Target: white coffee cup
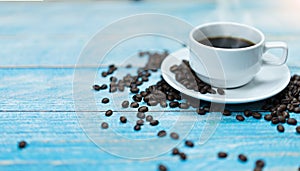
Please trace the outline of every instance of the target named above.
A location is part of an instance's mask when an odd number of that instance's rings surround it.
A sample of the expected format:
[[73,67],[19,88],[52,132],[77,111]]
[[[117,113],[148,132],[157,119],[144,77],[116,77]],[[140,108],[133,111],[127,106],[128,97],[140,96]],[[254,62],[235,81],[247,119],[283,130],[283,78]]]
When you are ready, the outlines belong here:
[[[200,79],[205,82],[215,87],[230,88],[240,87],[250,82],[260,70],[263,65],[281,65],[286,62],[288,54],[288,48],[286,43],[282,42],[265,42],[265,38],[262,32],[255,28],[254,27],[242,24],[229,22],[218,22],[214,23],[208,23],[195,27],[190,33],[189,37],[190,59],[190,65]],[[240,48],[223,48],[206,45],[198,42],[204,39],[210,38],[214,38],[216,37],[228,37],[244,39],[254,43],[254,45]],[[273,48],[277,48],[282,49],[282,53],[281,57],[275,58],[268,58],[268,56],[264,55],[268,50]]]

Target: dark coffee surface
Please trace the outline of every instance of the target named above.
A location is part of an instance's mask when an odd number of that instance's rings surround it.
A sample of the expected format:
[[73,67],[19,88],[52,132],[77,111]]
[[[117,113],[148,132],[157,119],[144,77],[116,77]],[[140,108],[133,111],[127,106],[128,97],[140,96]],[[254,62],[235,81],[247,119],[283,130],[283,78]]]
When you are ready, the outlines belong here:
[[254,43],[248,40],[240,38],[230,37],[211,37],[209,38],[203,39],[199,41],[198,42],[205,45],[220,48],[242,48],[251,46],[255,45]]

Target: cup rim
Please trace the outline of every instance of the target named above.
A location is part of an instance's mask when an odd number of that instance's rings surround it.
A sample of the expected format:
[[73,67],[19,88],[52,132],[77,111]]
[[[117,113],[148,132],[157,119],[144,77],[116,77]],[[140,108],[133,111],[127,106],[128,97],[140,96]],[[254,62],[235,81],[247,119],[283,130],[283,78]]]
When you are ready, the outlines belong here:
[[[190,31],[189,36],[190,41],[194,42],[193,43],[206,48],[214,50],[231,51],[241,51],[253,49],[258,47],[262,45],[265,40],[265,37],[263,33],[258,29],[252,26],[240,23],[233,22],[229,22],[226,21],[222,22],[211,22],[199,25],[195,27]],[[208,46],[201,43],[200,43],[194,39],[193,34],[195,31],[199,29],[205,27],[212,26],[215,25],[233,25],[237,26],[246,27],[250,29],[255,31],[256,32],[260,35],[261,39],[259,42],[254,45],[248,47],[236,48],[224,48]]]

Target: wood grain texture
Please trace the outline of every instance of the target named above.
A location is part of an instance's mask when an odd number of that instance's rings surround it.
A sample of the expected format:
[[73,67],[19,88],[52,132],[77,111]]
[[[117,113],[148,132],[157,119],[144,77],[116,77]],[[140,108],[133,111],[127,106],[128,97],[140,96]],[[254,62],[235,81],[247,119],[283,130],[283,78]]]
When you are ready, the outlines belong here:
[[[279,1],[231,1],[225,2],[219,1],[181,2],[177,3],[149,1],[135,3],[127,1],[119,2],[72,2],[16,3],[0,3],[0,112],[0,170],[24,171],[28,170],[157,170],[158,164],[163,163],[171,170],[253,170],[255,161],[260,158],[266,161],[265,170],[297,170],[300,165],[300,139],[293,126],[285,125],[285,133],[278,133],[275,126],[263,120],[248,118],[243,122],[236,121],[234,117],[245,109],[249,109],[261,111],[262,102],[251,103],[236,105],[227,105],[225,107],[235,112],[229,117],[223,117],[217,125],[216,131],[205,144],[199,144],[204,128],[206,124],[213,124],[213,120],[207,118],[210,114],[203,116],[197,115],[194,109],[190,108],[181,113],[178,109],[170,109],[162,110],[157,107],[150,108],[150,113],[161,121],[158,127],[151,127],[147,125],[139,132],[134,132],[132,128],[135,121],[136,109],[123,109],[120,105],[121,101],[132,96],[111,95],[107,91],[95,92],[91,89],[94,94],[95,99],[89,99],[82,93],[82,103],[87,105],[85,112],[89,113],[95,123],[105,121],[109,123],[111,128],[119,134],[132,140],[139,139],[158,139],[155,134],[163,128],[169,132],[180,117],[184,118],[181,126],[192,127],[186,136],[182,136],[179,142],[175,142],[166,136],[160,145],[145,143],[135,149],[130,148],[120,140],[103,136],[103,143],[112,148],[129,153],[147,153],[147,150],[155,150],[168,145],[174,144],[188,155],[188,161],[182,161],[176,156],[172,156],[170,150],[166,148],[159,156],[148,159],[133,160],[110,154],[93,143],[81,127],[74,104],[73,95],[73,76],[75,69],[83,69],[89,72],[94,72],[96,67],[95,78],[95,83],[105,83],[109,79],[99,77],[105,67],[85,66],[81,68],[75,68],[79,55],[84,46],[94,34],[106,25],[122,17],[146,12],[167,14],[178,17],[196,25],[206,22],[223,20],[240,22],[256,26],[264,32],[267,40],[288,41],[290,49],[288,64],[292,74],[300,74],[299,52],[300,38],[300,16],[298,11],[300,4],[297,0]],[[150,49],[157,50],[167,49],[172,52],[183,46],[168,39],[152,37],[143,37],[131,40],[117,47],[107,55],[103,65],[123,61],[122,66],[132,62],[133,68],[129,71],[122,67],[118,68],[119,73],[134,72],[137,66],[136,60],[132,60],[137,51]],[[236,157],[241,153],[246,154],[250,160],[246,163],[240,163]],[[16,143],[24,139],[29,143],[25,149],[19,150]],[[228,158],[221,160],[216,157],[218,151],[225,151],[229,154]],[[126,125],[119,124],[118,118],[122,115],[127,116],[129,121]],[[195,144],[194,148],[184,147],[184,139],[192,140]],[[108,108],[116,111],[111,118],[104,117],[104,113]],[[109,97],[113,99],[110,104],[104,105],[99,102],[104,97]],[[152,75],[150,84],[158,80],[160,76],[159,72]],[[90,110],[89,103],[97,103],[97,110]],[[300,115],[291,113],[291,117],[300,120]],[[155,20],[148,24],[157,24]],[[83,85],[91,88],[92,85]]]

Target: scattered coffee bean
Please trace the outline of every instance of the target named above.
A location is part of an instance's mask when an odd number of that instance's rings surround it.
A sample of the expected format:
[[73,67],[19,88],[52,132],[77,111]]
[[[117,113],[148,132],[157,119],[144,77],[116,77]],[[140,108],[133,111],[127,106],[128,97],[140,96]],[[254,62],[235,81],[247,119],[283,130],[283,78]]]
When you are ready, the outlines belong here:
[[159,164],[158,169],[160,171],[167,171],[168,170],[167,167],[162,164]]
[[244,116],[247,117],[253,116],[252,115],[253,112],[250,110],[245,110],[244,112]]
[[240,154],[239,153],[238,158],[241,162],[246,162],[248,160],[246,156],[244,154]]
[[125,116],[121,116],[120,119],[121,124],[122,123],[126,123],[127,122],[127,118]]
[[206,113],[207,112],[203,109],[198,108],[196,111],[199,115],[205,115]]
[[108,110],[105,112],[105,116],[109,117],[112,116],[113,112],[112,110]]
[[278,132],[284,132],[285,129],[284,129],[283,125],[279,124],[278,126],[277,124],[277,128]]
[[279,121],[278,117],[273,117],[271,120],[272,123],[274,124],[278,124],[279,122]]
[[102,122],[101,126],[103,130],[104,129],[107,129],[109,126],[107,122]]
[[121,105],[122,105],[123,108],[128,108],[129,104],[129,101],[125,100],[126,101],[123,101]]
[[255,163],[257,168],[263,168],[265,166],[265,162],[262,160],[257,160],[256,163]]
[[300,107],[295,107],[293,111],[296,113],[300,113]]
[[179,135],[177,133],[173,132],[170,134],[170,137],[175,140],[179,139]]
[[173,148],[172,151],[172,155],[178,155],[180,153],[178,149],[179,148]]
[[140,125],[140,126],[144,125],[144,120],[140,119],[136,121],[136,125]]
[[168,133],[164,130],[162,130],[158,132],[157,135],[159,137],[165,137],[167,134]]
[[137,114],[137,118],[144,119],[145,117],[145,113],[141,112],[138,112]]
[[109,87],[105,84],[102,84],[100,87],[101,90],[104,90],[108,88]]
[[296,131],[299,135],[300,133],[300,126],[297,126],[296,129]]
[[293,118],[288,118],[287,123],[287,124],[292,125],[297,125],[297,120]]
[[270,114],[268,114],[264,116],[264,119],[267,121],[271,121],[272,117],[272,115]]
[[221,113],[225,116],[230,116],[231,115],[231,111],[227,109],[226,109]]
[[155,106],[159,103],[155,100],[151,100],[147,102],[147,105],[150,106]]
[[139,125],[135,125],[134,128],[135,131],[137,131],[141,130],[141,126]]
[[112,85],[109,89],[109,92],[112,93],[116,92],[117,91],[117,87],[113,86]]
[[151,115],[147,115],[146,117],[146,121],[149,122],[151,122],[153,120],[153,116]]
[[223,95],[225,94],[224,90],[221,88],[217,88],[217,90],[218,94]]
[[111,83],[112,82],[117,82],[118,79],[116,77],[112,76],[110,78]]
[[132,102],[130,105],[131,108],[138,108],[139,107],[139,103],[135,102]]
[[186,154],[182,152],[179,153],[180,157],[181,160],[186,160],[187,158]]
[[218,155],[219,158],[226,158],[227,157],[227,153],[225,152],[219,152]]
[[190,106],[186,103],[180,103],[179,106],[180,109],[188,109],[189,107]]
[[140,112],[144,112],[142,113],[148,112],[148,107],[146,106],[142,106],[140,107],[139,107],[138,111]]
[[25,141],[21,141],[18,143],[18,147],[21,149],[25,148],[27,146],[27,142]]
[[109,74],[107,72],[103,72],[101,73],[102,77],[105,77]]
[[157,126],[159,123],[159,121],[157,120],[152,120],[151,122],[150,120],[150,125],[153,126]]
[[165,101],[161,101],[160,104],[160,105],[162,108],[166,108],[168,105]]
[[96,84],[94,86],[93,84],[93,89],[97,91],[101,90],[100,89],[100,86]]
[[278,119],[280,123],[285,123],[286,122],[286,118],[282,116],[278,116]]
[[186,140],[185,143],[186,146],[190,147],[194,147],[194,143],[192,141]]
[[130,89],[131,93],[138,93],[139,92],[139,88],[135,87],[134,87]]
[[142,96],[139,94],[137,94],[133,96],[132,99],[136,102],[141,102],[142,100]]
[[253,118],[257,119],[261,119],[262,118],[262,114],[258,112],[253,112],[255,113],[252,113]]
[[246,119],[241,115],[236,115],[236,119],[239,121],[244,121]]
[[169,103],[170,108],[174,108],[179,107],[179,102],[175,101],[173,101]]
[[103,98],[102,101],[103,104],[105,104],[109,103],[109,99],[107,98]]

